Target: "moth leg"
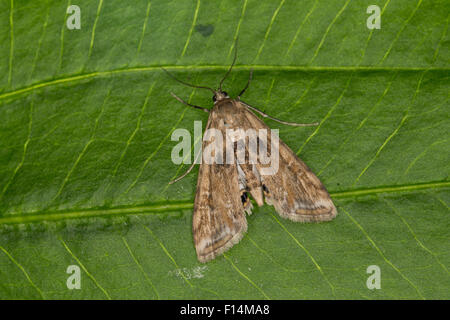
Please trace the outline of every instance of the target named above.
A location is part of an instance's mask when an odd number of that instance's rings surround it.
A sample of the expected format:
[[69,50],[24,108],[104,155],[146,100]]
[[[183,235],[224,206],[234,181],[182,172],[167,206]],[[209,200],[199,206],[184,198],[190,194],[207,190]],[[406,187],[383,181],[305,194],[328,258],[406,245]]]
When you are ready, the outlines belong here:
[[240,100],[240,98],[244,93],[249,86],[252,79],[253,71],[253,69],[250,70],[249,78],[246,85],[242,90],[237,97],[238,100]]
[[184,104],[197,109],[203,110],[205,112],[209,113],[209,109],[207,108],[205,108],[191,104],[183,100],[177,96],[173,93],[171,91],[171,94],[175,99]]
[[185,173],[177,178],[169,182],[169,184],[173,184],[173,183],[177,182],[183,178],[188,174],[189,174],[191,170],[192,170],[195,165],[198,158],[201,153],[199,153],[199,155],[197,157]]
[[173,180],[169,182],[169,184],[173,184],[173,183],[177,182],[186,176],[191,171],[195,164],[195,161],[184,174]]
[[244,104],[245,106],[250,109],[256,112],[265,118],[268,118],[274,121],[278,122],[282,124],[293,126],[299,126],[303,127],[308,126],[316,126],[319,124],[318,122],[306,124],[289,122],[283,121],[276,118],[270,116],[254,107],[251,106],[245,103]]

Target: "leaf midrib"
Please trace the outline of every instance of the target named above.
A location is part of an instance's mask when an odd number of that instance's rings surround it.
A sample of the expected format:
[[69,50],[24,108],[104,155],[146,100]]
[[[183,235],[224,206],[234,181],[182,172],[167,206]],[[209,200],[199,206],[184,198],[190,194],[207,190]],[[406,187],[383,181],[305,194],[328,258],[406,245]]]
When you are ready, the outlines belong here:
[[[19,215],[10,214],[4,217],[0,217],[0,225],[9,224],[19,224],[47,221],[57,221],[69,219],[76,219],[105,216],[114,216],[134,214],[142,214],[168,212],[172,212],[187,209],[192,209],[194,204],[190,201],[169,201],[162,203],[155,203],[142,206],[125,206],[97,209],[91,209],[67,211],[58,211],[43,213],[44,212],[23,213]],[[431,182],[390,186],[383,186],[371,188],[349,190],[337,192],[330,192],[331,198],[347,198],[378,194],[382,193],[386,194],[395,193],[411,192],[419,190],[430,189],[445,188],[450,187],[450,181],[435,181]]]
[[[159,65],[157,66],[147,66],[126,68],[103,71],[99,71],[69,75],[54,79],[45,80],[14,90],[5,92],[0,95],[1,100],[42,88],[59,85],[65,83],[74,83],[87,79],[104,77],[116,74],[162,71],[161,68],[172,70],[184,70],[188,71],[195,70],[207,70],[212,71],[216,70],[225,71],[231,66],[227,65]],[[276,65],[235,65],[232,69],[236,71],[252,69],[258,71],[290,71],[313,72],[382,72],[405,71],[421,72],[424,71],[450,71],[450,68],[444,67],[381,67],[359,66],[343,66],[339,67],[321,66],[298,66]]]

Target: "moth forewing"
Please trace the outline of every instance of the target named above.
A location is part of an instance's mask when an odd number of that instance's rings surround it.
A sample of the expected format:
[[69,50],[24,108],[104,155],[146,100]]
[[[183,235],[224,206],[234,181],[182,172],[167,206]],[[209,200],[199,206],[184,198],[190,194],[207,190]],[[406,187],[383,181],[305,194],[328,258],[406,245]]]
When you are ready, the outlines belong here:
[[[280,139],[278,148],[279,156],[279,165],[278,172],[272,175],[265,175],[261,174],[261,181],[265,199],[268,204],[272,204],[280,215],[293,221],[310,222],[327,221],[332,219],[336,216],[337,211],[327,191],[321,182],[302,160]],[[257,129],[266,129],[270,133],[270,128],[249,109],[247,108],[244,114],[247,125]],[[256,167],[260,171],[266,166],[258,162]],[[270,144],[270,136],[268,133],[267,144]]]
[[[193,229],[194,241],[198,259],[202,262],[206,262],[214,258],[230,248],[235,244],[240,241],[247,228],[247,222],[245,216],[245,210],[240,193],[241,191],[237,164],[221,164],[215,163],[209,164],[202,160],[199,172],[196,195],[194,204]],[[225,128],[223,120],[218,108],[214,107],[211,111],[209,116],[207,128],[214,128],[225,134]],[[211,143],[215,143],[210,141],[203,141],[203,150]],[[223,154],[225,154],[225,148],[223,144]]]

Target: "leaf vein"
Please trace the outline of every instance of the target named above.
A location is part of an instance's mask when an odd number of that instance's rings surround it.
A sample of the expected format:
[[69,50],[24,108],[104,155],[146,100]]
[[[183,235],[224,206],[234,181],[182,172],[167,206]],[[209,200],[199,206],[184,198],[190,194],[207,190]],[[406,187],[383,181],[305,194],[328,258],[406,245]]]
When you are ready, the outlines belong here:
[[247,234],[247,238],[257,249],[259,251],[265,256],[273,263],[277,265],[285,271],[294,273],[301,272],[300,270],[291,269],[287,268],[274,259],[267,251],[262,248],[248,235]]
[[421,75],[418,82],[414,95],[411,102],[406,110],[404,115],[398,126],[396,128],[386,139],[377,151],[375,155],[361,172],[355,180],[353,184],[354,187],[360,179],[369,168],[375,161],[381,152],[384,148],[389,142],[399,131],[409,116],[408,115],[409,110],[413,104],[419,92],[422,81],[424,76],[427,71],[426,69]]
[[200,0],[197,0],[196,8],[195,10],[193,19],[191,27],[188,34],[187,41],[186,39],[185,45],[181,54],[181,57],[183,57],[186,51],[190,41],[196,22],[200,5]]
[[325,165],[318,173],[317,175],[320,176],[323,172],[334,160],[338,154],[339,151],[347,144],[349,140],[355,133],[361,129],[369,118],[370,116],[375,110],[389,90],[391,85],[396,77],[397,73],[395,73],[391,80],[387,85],[384,91],[378,100],[375,104],[369,111],[364,119],[359,123],[358,127],[354,129],[352,133],[348,135],[344,142],[340,145],[336,152],[334,153],[330,159]]
[[144,25],[143,23],[142,31],[138,46],[136,54],[136,58],[139,55],[143,41],[144,36],[146,28],[148,21],[151,4],[151,3],[152,2],[148,1],[146,12],[146,16],[144,20]]
[[149,88],[145,99],[136,123],[135,129],[133,131],[127,141],[124,149],[122,152],[120,157],[115,167],[114,168],[111,179],[106,189],[107,190],[108,190],[111,184],[117,173],[119,167],[127,151],[129,146],[134,138],[134,137],[139,130],[140,128],[142,118],[146,108],[153,89],[156,82],[153,82],[153,83]]
[[[372,35],[376,29],[371,29],[370,33],[369,34],[368,38],[366,41],[365,46],[364,48],[361,56],[359,65],[361,64],[365,56],[366,51],[369,43],[371,39]],[[386,8],[390,2],[390,0],[387,0],[384,5],[380,13],[380,19],[383,14]]]
[[341,94],[338,98],[336,102],[330,109],[323,119],[321,120],[319,124],[313,132],[305,141],[303,144],[295,154],[299,155],[308,142],[315,136],[322,126],[324,122],[328,119],[337,107],[342,99],[345,93],[348,88],[354,74],[353,72],[347,81],[347,82]]
[[440,47],[445,38],[447,32],[449,19],[450,18],[450,14],[448,15],[447,16],[446,25],[445,25],[443,33],[441,38],[436,48],[433,58],[433,65],[437,58],[437,56],[439,52]]
[[297,245],[299,247],[304,251],[313,263],[317,269],[331,289],[332,293],[333,296],[336,297],[335,292],[335,288],[323,271],[322,267],[318,264],[316,260],[306,248],[299,242],[297,238],[292,235],[288,230],[273,214],[274,213],[270,213],[272,217],[281,227]]
[[437,255],[422,243],[417,236],[414,231],[409,224],[405,219],[392,204],[391,202],[386,199],[383,199],[384,201],[391,209],[402,221],[409,231],[414,238],[417,243],[421,248],[434,257],[437,262],[447,274],[448,275],[450,275],[449,271],[445,266],[439,259]]
[[436,145],[443,143],[448,141],[450,139],[444,139],[446,140],[442,140],[436,141],[425,148],[416,158],[412,160],[403,174],[403,176],[406,176],[409,171],[415,164],[419,159],[426,155],[427,152]]
[[38,288],[34,283],[29,275],[24,268],[6,249],[1,246],[0,245],[0,250],[2,250],[8,257],[22,272],[25,276],[27,280],[34,289],[38,292],[42,299],[45,299],[45,297],[41,289]]
[[319,0],[315,0],[314,4],[313,5],[308,12],[305,17],[302,21],[293,38],[286,52],[285,57],[287,56],[292,48],[298,37],[303,26],[308,19],[309,17],[314,11],[317,5],[318,1]]
[[[177,121],[174,125],[169,131],[167,135],[162,139],[160,143],[154,151],[144,162],[138,174],[134,180],[126,190],[123,194],[127,194],[135,185],[141,176],[146,166],[157,153],[161,148],[178,125],[182,120],[188,108],[187,106],[186,106],[183,112]],[[188,101],[190,101],[190,100],[193,95],[195,91],[195,88],[192,92],[190,97]]]
[[62,62],[64,46],[64,33],[66,25],[67,15],[68,15],[67,10],[67,9],[71,4],[71,0],[68,0],[68,1],[64,18],[63,24],[61,29],[60,44],[60,50],[59,61],[58,70],[60,70],[62,66]]
[[334,24],[339,17],[343,12],[347,6],[350,1],[351,0],[347,0],[346,2],[336,15],[330,24],[327,28],[323,36],[322,37],[320,42],[314,53],[313,57],[311,59],[308,64],[310,65],[314,61],[318,54],[324,42],[326,37]]
[[406,27],[407,26],[409,22],[415,14],[421,4],[423,0],[419,0],[416,6],[401,28],[392,42],[384,55],[378,64],[380,65],[383,63],[390,53],[394,45],[397,41],[399,39],[400,35]]
[[[150,203],[144,206],[122,206],[106,208],[94,208],[82,210],[72,210],[43,212],[39,213],[35,212],[31,213],[12,213],[7,216],[0,217],[0,225],[5,224],[20,224],[44,221],[57,221],[67,219],[76,219],[94,217],[104,217],[117,215],[142,214],[165,212],[173,212],[193,208],[193,204],[190,199],[185,201],[167,201],[163,204],[157,203]],[[365,189],[359,189],[336,192],[330,192],[331,197],[335,199],[344,198],[351,198],[370,195],[411,192],[422,190],[427,190],[446,189],[450,187],[450,181],[440,181],[416,184],[377,187]]]
[[32,67],[29,77],[29,79],[31,79],[35,69],[39,55],[41,46],[46,30],[48,22],[49,14],[49,6],[47,3],[47,6],[46,17],[43,25],[41,34],[40,38],[38,42],[38,47],[37,49],[33,60]]
[[244,3],[242,9],[240,18],[234,35],[233,42],[231,46],[227,57],[229,57],[233,49],[239,34],[240,27],[244,17],[247,4],[247,1],[249,0],[244,0]]
[[225,259],[229,262],[235,271],[246,280],[263,295],[267,300],[271,300],[269,296],[257,285],[246,275],[238,268],[228,256],[228,255],[224,253],[223,255]]
[[108,293],[99,283],[94,277],[87,269],[84,265],[78,258],[70,249],[64,240],[59,236],[58,235],[58,239],[59,239],[63,246],[70,255],[80,266],[83,270],[94,283],[104,294],[109,300],[111,300],[111,296]]
[[[344,72],[366,72],[370,71],[377,72],[383,71],[387,72],[398,71],[449,71],[450,68],[444,67],[435,68],[429,67],[361,67],[357,66],[343,67],[298,66],[254,65],[239,65],[233,67],[233,70],[248,70],[250,69],[264,71],[270,71],[274,70],[279,71],[319,72],[323,71]],[[161,66],[148,66],[146,67],[136,67],[108,70],[110,71],[99,71],[88,73],[81,73],[76,75],[72,75],[56,79],[40,81],[28,86],[0,94],[0,100],[36,90],[42,88],[74,82],[96,78],[104,77],[119,74],[161,71]],[[230,66],[212,65],[180,66],[174,65],[167,65],[162,67],[169,70],[227,70]]]
[[10,14],[9,18],[10,26],[10,45],[9,62],[8,81],[8,86],[10,86],[11,85],[12,75],[13,62],[14,46],[14,30],[13,19],[14,5],[14,1],[12,0],[10,2]]
[[[147,231],[147,232],[151,234],[151,235],[156,241],[162,249],[163,251],[175,266],[177,269],[181,269],[180,268],[175,260],[171,254],[169,253],[167,249],[158,237],[152,232],[150,228],[143,224],[142,225]],[[182,271],[181,273],[180,273],[186,283],[192,288],[194,288],[194,286],[186,277]]]
[[350,215],[350,213],[341,206],[340,208],[344,211],[344,212],[350,219],[361,231],[370,243],[387,264],[391,266],[398,274],[412,286],[420,297],[425,300],[424,296],[421,293],[418,289],[416,285],[401,272],[399,268],[398,268],[388,259],[387,258],[369,235],[365,229]]
[[0,195],[0,200],[1,200],[17,174],[18,171],[20,170],[24,163],[27,151],[28,145],[31,139],[31,132],[33,119],[32,114],[33,116],[34,104],[34,100],[32,100],[30,104],[29,118],[28,129],[28,133],[27,138],[23,146],[23,151],[21,159],[19,163],[14,170],[12,175],[8,182],[4,187],[1,194]]
[[84,155],[89,147],[95,140],[95,136],[99,121],[104,111],[104,108],[111,91],[111,86],[108,90],[108,92],[103,101],[101,109],[95,121],[94,127],[92,131],[91,135],[89,139],[78,156],[75,162],[67,174],[62,183],[60,187],[55,195],[52,200],[53,203],[61,194],[70,177],[79,163],[81,159]]
[[270,32],[273,24],[279,12],[285,1],[286,0],[281,0],[271,19],[271,20],[267,29],[264,37],[263,42],[260,47],[258,51],[254,61],[257,61],[263,49]]
[[124,237],[122,235],[122,239],[130,255],[135,263],[146,279],[147,282],[149,283],[157,298],[158,301],[160,298],[159,294],[154,285],[145,271],[142,266],[137,259],[133,253],[128,243]]
[[102,6],[103,0],[99,0],[96,16],[93,27],[91,35],[90,45],[88,55],[88,61],[90,58],[92,53],[94,42],[95,36],[95,32],[98,21],[100,14]]

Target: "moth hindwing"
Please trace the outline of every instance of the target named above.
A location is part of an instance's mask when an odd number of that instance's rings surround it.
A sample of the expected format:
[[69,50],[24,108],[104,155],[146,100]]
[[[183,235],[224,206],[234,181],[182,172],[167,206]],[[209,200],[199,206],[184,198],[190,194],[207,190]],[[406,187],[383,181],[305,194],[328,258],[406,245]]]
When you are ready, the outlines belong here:
[[[192,105],[172,94],[178,100],[190,106],[210,112],[202,144],[202,159],[199,170],[193,217],[193,238],[199,262],[206,262],[221,254],[240,241],[247,230],[246,212],[250,215],[253,207],[250,198],[251,196],[259,207],[265,202],[274,206],[275,210],[284,218],[301,222],[318,222],[331,220],[337,215],[337,211],[326,189],[317,177],[277,135],[273,136],[271,130],[254,112],[278,122],[295,126],[306,126],[312,124],[299,124],[286,122],[270,117],[257,109],[241,101],[240,97],[248,87],[252,73],[250,73],[250,78],[246,86],[236,99],[232,99],[221,88],[224,78],[218,90],[205,87],[213,92],[214,105],[212,110]],[[264,146],[270,159],[275,155],[278,162],[276,170],[266,170],[273,164],[262,161],[261,149],[252,148],[249,136],[240,134],[249,130],[266,133],[263,140],[259,134],[256,139],[258,147]],[[218,144],[217,136],[212,137],[208,134],[211,130],[225,139],[225,143]],[[193,164],[186,174],[193,168]],[[222,162],[216,161],[221,158]],[[232,65],[226,75],[230,72]]]

